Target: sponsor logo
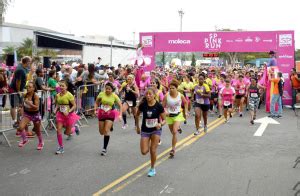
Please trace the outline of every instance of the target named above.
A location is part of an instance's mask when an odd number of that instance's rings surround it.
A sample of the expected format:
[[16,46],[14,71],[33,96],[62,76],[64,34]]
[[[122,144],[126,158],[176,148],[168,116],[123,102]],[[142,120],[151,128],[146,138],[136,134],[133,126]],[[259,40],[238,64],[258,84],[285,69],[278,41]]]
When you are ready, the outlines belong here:
[[278,57],[281,59],[292,59],[294,57],[291,55],[279,55]]
[[216,33],[210,33],[208,38],[205,38],[204,40],[205,48],[210,49],[217,49],[221,48],[222,43],[222,39],[218,37],[218,34]]
[[233,43],[233,40],[226,40],[227,43]]
[[142,43],[144,47],[152,47],[153,45],[153,37],[151,36],[142,36]]
[[279,37],[279,47],[285,47],[292,46],[292,34],[280,34]]
[[261,38],[259,37],[255,37],[255,42],[260,42]]
[[262,40],[262,42],[267,42],[272,43],[274,41],[271,39],[267,39],[269,40]]
[[234,42],[240,42],[238,43],[243,42],[243,39],[239,38],[238,38],[234,40],[236,41]]
[[252,42],[254,42],[252,41],[254,40],[249,37],[248,36],[246,40],[245,38],[245,42],[249,42],[247,43]]
[[178,45],[176,44],[184,45],[192,43],[191,42],[191,40],[184,40],[178,39],[176,40],[168,40],[168,43],[171,44]]

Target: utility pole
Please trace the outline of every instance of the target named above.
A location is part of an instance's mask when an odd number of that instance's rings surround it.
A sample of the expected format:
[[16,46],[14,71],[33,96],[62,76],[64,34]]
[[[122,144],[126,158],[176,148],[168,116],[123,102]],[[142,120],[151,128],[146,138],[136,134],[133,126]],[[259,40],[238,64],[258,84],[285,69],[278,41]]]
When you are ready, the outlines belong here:
[[135,48],[135,32],[133,32],[133,45]]
[[185,14],[183,10],[182,9],[178,11],[180,18],[180,32],[182,32],[182,23],[183,15]]
[[110,66],[112,67],[113,66],[112,63],[113,63],[112,60],[112,54],[113,56],[112,52],[113,54],[112,49],[113,47],[112,46],[113,44],[112,43],[114,39],[114,37],[113,36],[109,36],[109,40],[111,44],[110,58]]

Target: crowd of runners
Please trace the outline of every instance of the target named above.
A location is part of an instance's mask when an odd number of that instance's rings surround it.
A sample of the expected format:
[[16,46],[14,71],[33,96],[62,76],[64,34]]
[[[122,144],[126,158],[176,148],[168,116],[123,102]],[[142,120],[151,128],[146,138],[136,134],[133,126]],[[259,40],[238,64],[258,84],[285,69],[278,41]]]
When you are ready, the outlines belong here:
[[[265,67],[260,68],[252,67],[243,68],[237,66],[228,68],[222,67],[175,67],[169,68],[157,67],[149,72],[144,72],[137,66],[128,65],[124,66],[119,65],[117,68],[100,65],[100,62],[92,64],[78,64],[52,63],[51,69],[45,69],[40,65],[32,64],[31,57],[24,57],[22,61],[13,74],[8,74],[6,69],[0,69],[0,82],[2,107],[6,107],[5,100],[9,97],[11,108],[11,116],[17,131],[16,135],[20,136],[19,147],[23,147],[29,142],[28,137],[38,137],[37,150],[43,150],[44,143],[41,131],[41,120],[44,113],[41,105],[46,104],[37,91],[49,92],[51,101],[51,113],[55,118],[57,133],[57,139],[58,147],[55,154],[64,154],[63,133],[70,139],[74,133],[80,134],[77,123],[80,118],[76,104],[78,99],[76,92],[83,86],[89,85],[83,90],[101,89],[85,100],[81,107],[86,115],[98,118],[100,135],[103,136],[103,147],[100,152],[102,156],[106,156],[111,133],[116,119],[122,119],[122,129],[128,129],[127,115],[132,114],[135,118],[136,133],[141,135],[140,143],[141,153],[145,156],[150,150],[151,160],[151,168],[147,176],[155,176],[156,149],[161,142],[162,127],[167,124],[172,136],[172,149],[169,156],[174,157],[176,153],[177,134],[184,131],[180,123],[191,123],[195,125],[194,136],[208,132],[208,116],[219,118],[225,118],[225,124],[236,114],[237,118],[243,118],[246,111],[250,113],[248,122],[253,125],[258,110],[264,102],[266,86],[260,82],[263,76]],[[280,93],[283,88],[280,84],[281,79],[270,70],[268,79],[276,84],[274,93]],[[22,117],[19,121],[14,110],[18,106],[22,109],[21,113]],[[282,117],[282,110],[278,110],[278,113],[271,113],[270,117]],[[34,134],[27,127],[32,121]],[[193,116],[194,122],[188,121],[189,116]],[[279,103],[280,99],[275,101]]]

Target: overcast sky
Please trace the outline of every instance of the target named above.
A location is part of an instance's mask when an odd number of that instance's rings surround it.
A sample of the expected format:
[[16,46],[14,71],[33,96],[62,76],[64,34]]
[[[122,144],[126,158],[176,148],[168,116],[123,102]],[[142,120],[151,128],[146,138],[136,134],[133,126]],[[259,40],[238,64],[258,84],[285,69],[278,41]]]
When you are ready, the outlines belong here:
[[86,0],[82,1],[78,0],[13,0],[12,4],[8,8],[6,15],[6,22],[19,23],[45,27],[54,30],[66,33],[71,33],[77,35],[111,35],[123,40],[132,40],[136,31],[136,40],[138,40],[138,32],[146,32],[179,31],[180,27],[180,21],[178,10],[182,8],[185,13],[183,17],[183,31],[214,31],[216,27],[219,28],[242,29],[251,31],[260,30],[295,30],[296,48],[300,48],[300,37],[299,6],[296,6],[295,0],[281,0],[277,1],[261,0],[205,0],[150,0],[146,1],[142,0]]

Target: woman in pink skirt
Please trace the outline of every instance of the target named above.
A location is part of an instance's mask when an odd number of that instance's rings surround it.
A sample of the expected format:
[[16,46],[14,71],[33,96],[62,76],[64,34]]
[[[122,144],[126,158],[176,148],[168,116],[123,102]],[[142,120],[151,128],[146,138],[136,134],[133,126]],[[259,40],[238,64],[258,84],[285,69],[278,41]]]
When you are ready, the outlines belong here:
[[104,135],[104,141],[103,148],[101,152],[101,156],[105,156],[107,152],[107,148],[109,141],[110,137],[110,133],[114,120],[118,115],[121,120],[122,116],[115,108],[114,105],[117,104],[122,112],[122,104],[118,96],[114,93],[115,89],[115,87],[112,83],[108,82],[105,86],[105,90],[104,92],[100,92],[98,96],[97,97],[95,104],[95,111],[97,111],[98,112],[99,128],[100,135]]
[[57,132],[57,137],[59,146],[56,152],[56,154],[60,154],[64,153],[63,138],[62,133],[62,129],[64,126],[66,130],[65,133],[68,136],[72,134],[72,128],[75,124],[80,118],[79,116],[75,114],[76,105],[74,97],[71,93],[67,91],[67,82],[63,80],[62,79],[59,83],[60,88],[61,92],[56,95],[56,105],[55,110],[54,110],[56,114]]
[[44,143],[42,138],[41,129],[41,116],[39,111],[39,107],[40,101],[39,96],[35,93],[36,89],[36,88],[33,82],[28,82],[27,87],[26,85],[27,91],[27,92],[24,96],[23,111],[23,115],[19,125],[18,132],[19,132],[21,136],[21,140],[18,145],[20,148],[25,146],[28,142],[29,141],[26,135],[25,129],[29,122],[32,121],[34,125],[34,129],[37,135],[39,143],[38,142],[37,150],[42,150],[44,146]]

